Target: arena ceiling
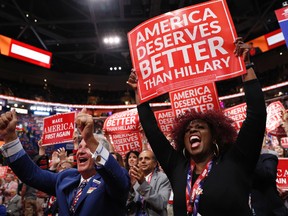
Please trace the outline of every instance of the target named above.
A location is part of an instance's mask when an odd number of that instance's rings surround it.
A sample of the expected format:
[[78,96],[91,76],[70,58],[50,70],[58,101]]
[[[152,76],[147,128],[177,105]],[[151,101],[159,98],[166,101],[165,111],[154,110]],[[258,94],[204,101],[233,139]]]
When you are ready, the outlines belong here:
[[[105,0],[0,0],[0,34],[7,36],[12,38],[49,51],[53,53],[52,64],[51,70],[61,73],[78,73],[108,75],[110,76],[129,73],[131,66],[127,37],[127,33],[139,24],[150,18],[163,13],[190,5],[202,2],[198,0]],[[280,28],[273,10],[282,8],[283,0],[227,0],[227,1],[238,35],[244,37],[245,40],[249,40],[276,29]],[[106,46],[103,42],[104,36],[118,35],[121,40],[120,44]],[[121,70],[115,70],[111,71],[109,67],[121,67]]]

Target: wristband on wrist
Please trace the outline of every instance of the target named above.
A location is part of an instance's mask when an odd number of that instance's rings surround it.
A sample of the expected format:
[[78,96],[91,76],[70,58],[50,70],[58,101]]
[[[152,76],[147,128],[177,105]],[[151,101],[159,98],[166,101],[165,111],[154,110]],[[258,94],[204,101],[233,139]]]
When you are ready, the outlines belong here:
[[251,68],[255,69],[254,68],[254,63],[252,62],[250,63],[248,63],[244,66],[246,66],[246,70],[250,69]]

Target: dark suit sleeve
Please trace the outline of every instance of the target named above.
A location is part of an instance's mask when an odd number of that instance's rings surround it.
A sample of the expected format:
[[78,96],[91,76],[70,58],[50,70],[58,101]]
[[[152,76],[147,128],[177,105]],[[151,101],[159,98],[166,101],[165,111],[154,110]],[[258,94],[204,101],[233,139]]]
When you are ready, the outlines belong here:
[[107,190],[112,199],[118,200],[119,201],[124,205],[125,205],[128,197],[128,193],[130,188],[130,178],[126,169],[121,167],[111,154],[110,154],[104,166],[101,166],[97,167],[97,171],[101,176],[104,180],[106,185],[107,185]]
[[246,118],[242,125],[238,135],[235,147],[236,151],[238,155],[233,158],[238,161],[242,161],[245,170],[252,174],[254,170],[259,157],[265,130],[266,124],[266,109],[264,97],[263,93],[258,80],[254,79],[246,82],[244,82],[245,97],[247,106],[246,114]]
[[255,178],[255,180],[261,182],[265,181],[267,183],[275,184],[275,180],[277,177],[277,173],[278,157],[272,154],[266,153],[265,154],[261,154],[258,161],[254,174]]
[[138,105],[137,107],[140,120],[142,126],[149,143],[152,149],[166,174],[169,176],[169,174],[172,168],[170,167],[174,167],[174,164],[168,164],[172,161],[178,160],[176,158],[175,151],[168,140],[167,139],[159,128],[155,117],[153,112],[150,107],[148,102]]
[[56,195],[55,188],[57,178],[57,174],[51,172],[46,170],[43,170],[39,167],[31,160],[27,154],[24,154],[24,155],[15,161],[10,164],[9,165],[13,171],[20,180],[26,184],[39,190],[54,196]]

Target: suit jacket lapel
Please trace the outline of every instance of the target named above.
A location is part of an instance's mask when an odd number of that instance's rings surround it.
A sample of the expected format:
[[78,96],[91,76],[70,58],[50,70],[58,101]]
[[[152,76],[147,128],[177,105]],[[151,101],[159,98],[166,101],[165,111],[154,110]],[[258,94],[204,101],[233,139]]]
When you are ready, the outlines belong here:
[[57,196],[58,203],[64,204],[67,207],[62,209],[67,209],[68,211],[67,213],[69,214],[69,210],[71,206],[71,204],[75,194],[75,192],[80,182],[81,176],[79,173],[78,175],[71,177],[67,177],[63,179],[63,180],[59,186],[59,191],[62,191],[58,194],[64,195],[62,196]]
[[96,175],[91,178],[83,190],[82,194],[81,194],[77,203],[75,207],[75,213],[80,204],[84,201],[87,196],[95,192],[100,184],[103,183],[100,175],[97,173]]
[[153,171],[151,180],[149,184],[149,186],[150,184],[153,189],[156,183],[157,175],[158,175],[156,171]]

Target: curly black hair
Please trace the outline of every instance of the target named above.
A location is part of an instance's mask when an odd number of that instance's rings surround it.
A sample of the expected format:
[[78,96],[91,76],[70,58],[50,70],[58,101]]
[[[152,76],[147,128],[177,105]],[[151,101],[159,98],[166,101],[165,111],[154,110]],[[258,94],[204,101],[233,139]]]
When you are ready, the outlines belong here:
[[237,133],[236,129],[233,126],[233,120],[228,117],[224,115],[224,113],[220,111],[210,110],[204,113],[192,110],[189,112],[187,112],[175,118],[174,123],[174,127],[173,127],[171,135],[175,144],[176,150],[179,151],[183,150],[184,146],[184,137],[186,129],[190,122],[194,120],[202,120],[206,122],[209,126],[212,132],[212,136],[216,141],[218,145],[220,153],[225,151],[236,141]]

